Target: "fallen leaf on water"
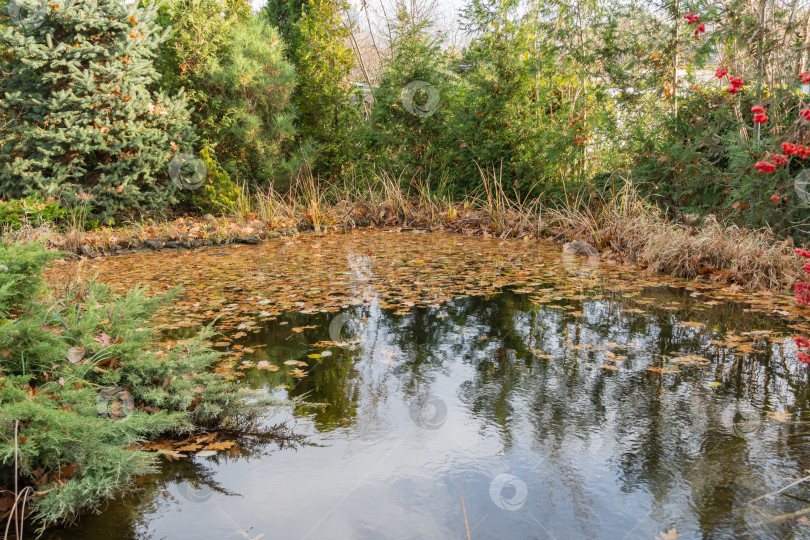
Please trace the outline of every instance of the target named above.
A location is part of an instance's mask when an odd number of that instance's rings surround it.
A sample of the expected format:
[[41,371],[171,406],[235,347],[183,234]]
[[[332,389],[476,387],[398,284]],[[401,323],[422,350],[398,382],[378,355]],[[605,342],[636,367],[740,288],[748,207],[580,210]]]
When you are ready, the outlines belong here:
[[185,452],[194,452],[202,448],[202,445],[194,443],[186,445],[177,448],[176,450],[178,451]]
[[179,459],[187,457],[186,454],[172,450],[162,449],[157,452],[162,455],[167,459],[171,461],[177,459]]
[[277,371],[279,370],[279,366],[272,364],[269,362],[265,360],[264,360],[257,363],[256,366],[259,369],[264,369],[270,371]]
[[699,328],[704,326],[704,323],[687,321],[683,321],[678,323],[678,327],[690,327]]
[[292,330],[297,333],[300,333],[307,329],[314,329],[318,327],[315,325],[306,325],[308,326],[297,327],[293,327]]
[[672,363],[676,364],[685,365],[701,365],[708,364],[709,360],[703,357],[695,355],[685,355],[671,359]]
[[787,422],[791,418],[792,414],[784,411],[771,411],[766,413],[768,417],[779,422]]
[[658,367],[647,367],[647,370],[657,373],[663,374],[680,373],[680,371],[675,369],[662,368]]
[[203,450],[196,453],[195,456],[200,457],[208,457],[213,456],[217,454],[217,452],[213,450]]
[[214,451],[219,450],[226,450],[234,446],[235,442],[231,441],[223,441],[219,442],[214,442],[207,445],[205,449]]
[[616,366],[604,364],[601,364],[600,367],[604,368],[602,369],[614,370],[618,370],[620,369]]

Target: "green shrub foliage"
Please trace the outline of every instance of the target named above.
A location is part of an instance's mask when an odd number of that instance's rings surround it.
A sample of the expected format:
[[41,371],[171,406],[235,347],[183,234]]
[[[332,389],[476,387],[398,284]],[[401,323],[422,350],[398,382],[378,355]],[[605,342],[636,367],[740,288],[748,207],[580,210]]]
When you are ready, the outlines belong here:
[[7,228],[15,230],[26,224],[36,226],[46,223],[52,223],[60,221],[66,213],[57,200],[52,199],[44,200],[35,195],[21,199],[12,199],[8,201],[0,201],[0,230]]
[[[165,87],[173,91],[185,90],[193,110],[192,118],[200,137],[210,149],[208,160],[215,154],[220,165],[219,179],[224,173],[243,184],[276,182],[283,183],[297,166],[293,142],[295,113],[291,98],[295,82],[295,70],[286,58],[287,48],[275,29],[251,14],[249,4],[242,0],[171,0],[161,6],[159,21],[166,28],[172,28],[172,35],[163,48],[160,60],[161,70],[168,74],[163,81]],[[191,199],[201,201],[196,195]]]
[[200,188],[193,192],[193,202],[197,207],[206,212],[215,213],[222,212],[230,208],[234,208],[240,194],[239,187],[232,181],[230,177],[221,167],[209,146],[201,149],[200,158],[207,167],[207,176],[206,183]]
[[436,167],[444,166],[449,151],[442,146],[442,131],[449,128],[453,112],[449,108],[449,97],[459,76],[449,71],[448,60],[441,52],[442,41],[432,34],[432,27],[428,20],[412,24],[406,11],[400,9],[393,27],[392,44],[395,53],[385,64],[379,83],[379,87],[375,90],[368,141],[371,154],[376,156],[375,164],[383,169],[404,173],[404,177],[411,178]]

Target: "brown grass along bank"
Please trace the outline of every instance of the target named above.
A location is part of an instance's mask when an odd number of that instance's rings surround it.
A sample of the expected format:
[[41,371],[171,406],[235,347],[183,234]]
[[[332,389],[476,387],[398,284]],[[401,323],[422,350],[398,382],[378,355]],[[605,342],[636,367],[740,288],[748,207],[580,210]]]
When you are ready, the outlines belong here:
[[26,227],[13,233],[7,231],[2,235],[5,241],[45,240],[50,247],[95,256],[135,249],[178,249],[237,242],[257,243],[264,239],[305,231],[342,232],[361,227],[407,228],[450,231],[488,237],[548,237],[561,242],[584,241],[600,250],[603,260],[635,264],[648,270],[686,278],[701,277],[716,281],[732,282],[751,289],[788,290],[802,276],[802,269],[791,239],[781,240],[766,230],[752,230],[720,224],[710,215],[698,226],[671,222],[658,207],[641,198],[631,185],[602,195],[571,196],[566,203],[551,207],[541,205],[540,199],[524,200],[505,191],[498,169],[481,170],[481,185],[478,191],[454,202],[431,191],[429,182],[409,181],[382,170],[369,178],[355,178],[325,187],[308,173],[301,173],[286,194],[267,188],[243,198],[237,208],[227,209],[221,216],[189,216],[78,233],[75,226],[61,232],[49,226],[36,229]]

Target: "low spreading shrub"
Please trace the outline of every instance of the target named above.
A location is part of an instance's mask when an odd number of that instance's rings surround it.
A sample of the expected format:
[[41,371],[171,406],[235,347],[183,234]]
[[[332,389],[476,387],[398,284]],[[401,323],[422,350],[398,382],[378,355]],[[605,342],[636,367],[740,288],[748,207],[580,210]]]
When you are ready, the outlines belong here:
[[43,526],[75,518],[82,510],[95,508],[103,501],[129,488],[134,476],[154,471],[158,455],[137,450],[134,444],[166,433],[190,432],[200,426],[219,425],[244,411],[239,390],[209,368],[218,356],[206,343],[206,333],[179,343],[169,351],[158,350],[147,325],[154,312],[168,297],[148,298],[139,287],[120,297],[103,285],[70,286],[58,294],[44,291],[41,272],[56,255],[35,244],[10,246],[0,245],[0,487],[0,499],[11,506],[16,521],[28,509],[28,517]]

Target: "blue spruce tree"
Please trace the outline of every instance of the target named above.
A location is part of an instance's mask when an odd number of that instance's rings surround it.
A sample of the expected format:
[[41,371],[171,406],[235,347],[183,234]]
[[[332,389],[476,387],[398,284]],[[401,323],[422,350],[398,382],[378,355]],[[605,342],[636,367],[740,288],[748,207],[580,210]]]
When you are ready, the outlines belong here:
[[116,0],[46,0],[9,0],[4,11],[8,18],[0,24],[0,119],[4,126],[0,131],[0,194],[14,198],[31,194],[63,197],[69,205],[77,196],[90,197],[96,217],[107,220],[120,213],[160,211],[175,200],[177,188],[168,175],[168,162],[194,141],[184,95],[170,96],[156,90],[159,76],[154,64],[159,45],[168,38],[168,32],[156,24],[156,6],[141,7]]

